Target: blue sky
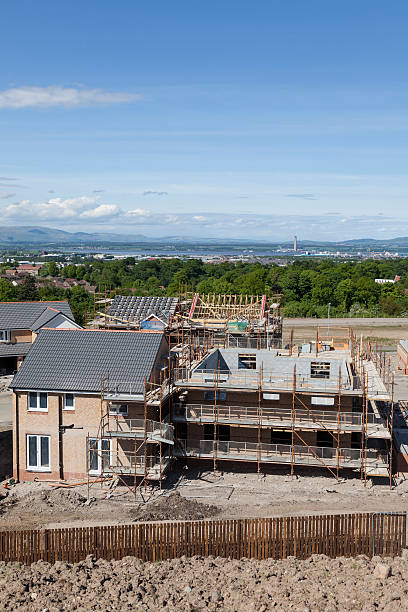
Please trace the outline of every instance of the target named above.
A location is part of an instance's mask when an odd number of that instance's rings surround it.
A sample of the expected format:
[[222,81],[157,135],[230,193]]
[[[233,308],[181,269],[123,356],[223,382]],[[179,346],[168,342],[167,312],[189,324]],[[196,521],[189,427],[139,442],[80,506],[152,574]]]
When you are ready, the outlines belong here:
[[237,237],[284,240],[296,233],[300,239],[338,239],[408,235],[408,182],[407,171],[408,132],[407,29],[408,5],[405,1],[347,0],[338,3],[317,0],[199,1],[152,2],[92,0],[67,2],[19,0],[2,6],[3,26],[0,41],[0,202],[1,224],[46,225],[70,230],[122,232],[158,236]]

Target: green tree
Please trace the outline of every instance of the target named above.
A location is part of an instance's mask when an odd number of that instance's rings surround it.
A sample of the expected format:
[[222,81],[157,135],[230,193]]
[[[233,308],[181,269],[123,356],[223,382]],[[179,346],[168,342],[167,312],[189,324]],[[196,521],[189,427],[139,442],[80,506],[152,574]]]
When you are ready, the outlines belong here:
[[23,301],[39,301],[39,294],[36,286],[36,282],[33,276],[26,276],[23,280],[21,284],[17,286],[16,293],[18,300]]
[[0,301],[12,301],[16,299],[16,289],[11,282],[5,279],[0,279]]

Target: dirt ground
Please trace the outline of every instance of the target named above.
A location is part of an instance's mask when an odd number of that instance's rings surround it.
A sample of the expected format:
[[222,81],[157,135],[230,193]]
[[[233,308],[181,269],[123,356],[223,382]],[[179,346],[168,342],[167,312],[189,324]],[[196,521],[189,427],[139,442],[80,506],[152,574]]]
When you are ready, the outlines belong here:
[[[396,345],[400,339],[408,339],[408,318],[336,318],[331,320],[330,325],[333,327],[351,327],[357,337],[369,338],[382,344],[388,345],[391,347]],[[327,330],[328,319],[294,318],[288,318],[283,320],[283,336],[284,344],[289,341],[291,329],[294,329],[294,342],[306,342],[314,339],[316,334],[316,326],[321,326],[323,330]]]
[[112,493],[96,484],[91,487],[88,502],[87,487],[83,485],[69,489],[53,488],[47,483],[34,482],[17,484],[8,491],[2,488],[3,498],[0,502],[0,528],[9,529],[50,528],[60,526],[80,526],[100,524],[115,524],[154,520],[190,520],[215,517],[223,518],[261,517],[382,511],[408,511],[408,479],[400,479],[394,489],[390,490],[387,481],[375,484],[369,480],[365,488],[358,475],[337,481],[323,472],[299,472],[293,479],[288,472],[276,472],[263,475],[234,471],[214,472],[189,468],[173,471],[171,479],[161,492],[157,489],[142,490],[135,498],[125,486],[117,487]]
[[155,563],[146,563],[130,557],[117,561],[96,560],[90,557],[74,565],[58,562],[53,565],[39,561],[29,567],[16,563],[0,564],[0,606],[2,610],[45,612],[103,610],[108,611],[125,610],[150,611],[165,610],[176,612],[183,610],[195,611],[264,612],[271,610],[280,611],[313,612],[357,611],[366,612],[400,612],[405,609],[408,595],[408,561],[405,549],[401,558],[381,559],[375,556],[371,561],[367,557],[330,559],[323,555],[316,555],[305,561],[291,557],[284,560],[230,560],[219,558],[184,558]]

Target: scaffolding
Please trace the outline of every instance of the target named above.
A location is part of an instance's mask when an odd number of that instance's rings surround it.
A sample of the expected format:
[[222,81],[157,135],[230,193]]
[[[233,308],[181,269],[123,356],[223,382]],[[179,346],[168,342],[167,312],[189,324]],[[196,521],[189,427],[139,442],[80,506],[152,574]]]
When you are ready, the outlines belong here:
[[[172,446],[174,442],[174,428],[169,419],[170,415],[169,404],[172,394],[172,386],[169,378],[156,383],[145,379],[142,399],[136,398],[131,389],[118,392],[116,383],[112,383],[108,374],[101,378],[100,403],[100,420],[96,436],[87,435],[87,474],[88,494],[93,485],[98,484],[109,491],[120,482],[135,496],[144,489],[145,493],[148,485],[158,481],[160,490],[172,457]],[[133,404],[143,408],[143,418],[130,418],[126,415],[119,414],[116,408],[121,405]],[[158,421],[149,418],[149,411],[152,407],[158,414]],[[98,474],[94,474],[96,465]]]
[[[119,482],[127,486],[135,496],[153,482],[159,482],[160,489],[172,457],[194,457],[211,459],[215,471],[220,459],[227,459],[256,462],[258,474],[266,463],[280,463],[288,466],[292,475],[298,466],[323,467],[337,480],[343,468],[358,470],[365,485],[370,476],[386,476],[392,487],[392,441],[394,417],[393,376],[390,371],[390,361],[374,344],[357,340],[351,329],[333,330],[328,339],[319,328],[316,333],[316,357],[340,357],[338,376],[332,373],[330,381],[324,377],[308,381],[294,364],[292,374],[275,376],[261,365],[257,373],[250,369],[237,370],[231,383],[218,365],[212,372],[195,370],[203,359],[218,347],[212,329],[198,336],[191,327],[179,325],[168,334],[169,342],[168,367],[157,382],[145,381],[143,395],[136,400],[131,390],[119,392],[108,374],[101,378],[100,421],[97,436],[87,436],[87,458],[88,488],[97,483],[109,489]],[[199,441],[199,449],[175,436],[173,423],[181,422],[211,423],[213,427],[211,438]],[[256,442],[232,441],[219,435],[221,424],[257,428]],[[253,392],[254,403],[250,406],[225,406],[219,401],[220,393],[229,388]],[[183,403],[182,389],[211,389],[214,395],[212,404],[204,405]],[[125,401],[138,403],[141,413],[136,420],[115,413],[111,406]],[[267,427],[290,432],[290,444],[269,444],[262,433]],[[274,408],[262,405],[265,394],[284,391],[290,401],[290,410],[280,405]],[[306,397],[313,395],[330,395],[332,408],[319,410],[309,406]],[[306,430],[326,432],[320,446],[311,444]],[[350,442],[350,448],[341,448],[345,433],[360,433],[360,441]],[[345,411],[342,404],[346,393],[357,399],[352,412]],[[118,452],[119,441],[126,440],[127,451]],[[297,354],[293,343],[286,355]],[[98,476],[93,475],[96,462],[99,467]],[[318,361],[319,367],[323,368],[325,362]],[[156,419],[151,413],[153,407],[156,411]],[[176,395],[181,403],[173,401]]]
[[205,338],[206,333],[212,333],[214,344],[221,347],[259,348],[280,348],[282,341],[282,315],[280,307],[280,294],[270,296],[264,295],[199,294],[188,290],[188,285],[180,286],[179,295],[181,309],[180,324],[185,327],[191,329],[192,334],[201,339]]
[[[369,412],[369,405],[387,398],[390,376],[384,366],[385,360],[383,356],[375,360],[376,365],[382,364],[379,374],[384,376],[388,388],[382,388],[371,367],[372,363],[366,347],[357,343],[352,331],[348,328],[336,329],[328,344],[322,332],[317,331],[316,356],[329,355],[328,351],[336,351],[341,354],[347,352],[347,370],[352,386],[359,393],[353,394],[360,398],[360,412],[345,413],[342,408],[342,397],[349,383],[343,383],[340,365],[337,381],[330,381],[330,386],[322,379],[322,391],[333,397],[334,410],[327,412],[311,409],[304,400],[304,396],[312,394],[314,389],[308,389],[307,381],[298,375],[294,366],[291,386],[289,379],[283,380],[282,375],[274,383],[272,375],[266,377],[271,388],[284,389],[291,392],[291,413],[280,408],[263,410],[261,404],[261,396],[265,390],[263,367],[259,368],[257,384],[254,375],[249,382],[250,371],[238,371],[231,382],[219,366],[213,373],[213,405],[176,406],[175,419],[190,421],[204,423],[213,422],[213,436],[212,449],[206,441],[200,442],[200,449],[186,449],[186,455],[204,457],[212,455],[214,471],[219,457],[244,460],[256,459],[259,473],[264,456],[271,463],[275,452],[277,463],[285,463],[290,455],[290,471],[293,476],[295,465],[314,464],[326,468],[337,480],[343,467],[358,468],[365,485],[369,476],[389,476],[391,486],[392,458],[389,448],[374,449],[368,447],[369,439],[376,438],[387,441],[392,439],[392,417]],[[221,407],[217,397],[220,389],[236,389],[257,390],[257,408],[239,407]],[[218,439],[217,430],[220,423],[257,427],[257,443],[223,442]],[[292,443],[288,446],[263,444],[261,433],[263,428],[276,426],[290,429]],[[308,429],[325,431],[332,440],[330,447],[317,447],[309,444],[303,432]],[[341,449],[341,432],[360,433],[361,441],[360,449]],[[200,378],[189,375],[182,383],[183,388],[208,388],[206,384],[211,376],[207,370]],[[310,457],[305,461],[305,451]]]

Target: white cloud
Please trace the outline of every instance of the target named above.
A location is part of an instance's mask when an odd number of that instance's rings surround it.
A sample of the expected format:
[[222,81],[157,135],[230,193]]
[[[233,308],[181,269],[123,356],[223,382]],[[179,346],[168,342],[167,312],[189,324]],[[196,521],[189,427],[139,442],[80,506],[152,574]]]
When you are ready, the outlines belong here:
[[0,108],[7,109],[34,108],[63,107],[70,108],[94,105],[103,105],[127,103],[141,99],[142,95],[125,92],[110,92],[97,89],[92,89],[69,87],[54,86],[42,87],[34,87],[25,86],[17,88],[13,88],[6,90],[0,91]]
[[125,212],[125,215],[131,218],[149,217],[152,214],[149,210],[137,208],[138,209],[132,209]]
[[97,218],[108,217],[120,214],[121,210],[117,205],[101,204],[95,208],[82,212],[80,215],[81,218]]
[[[80,217],[85,213],[100,209],[97,197],[83,196],[64,199],[62,198],[52,198],[45,202],[34,203],[28,200],[26,200],[6,206],[3,213],[6,218],[41,220],[57,220],[62,221],[74,220]],[[94,216],[101,216],[101,211]]]
[[150,190],[146,190],[143,192],[143,196],[155,195],[159,196],[163,196],[168,195],[168,192],[166,191],[158,191]]

